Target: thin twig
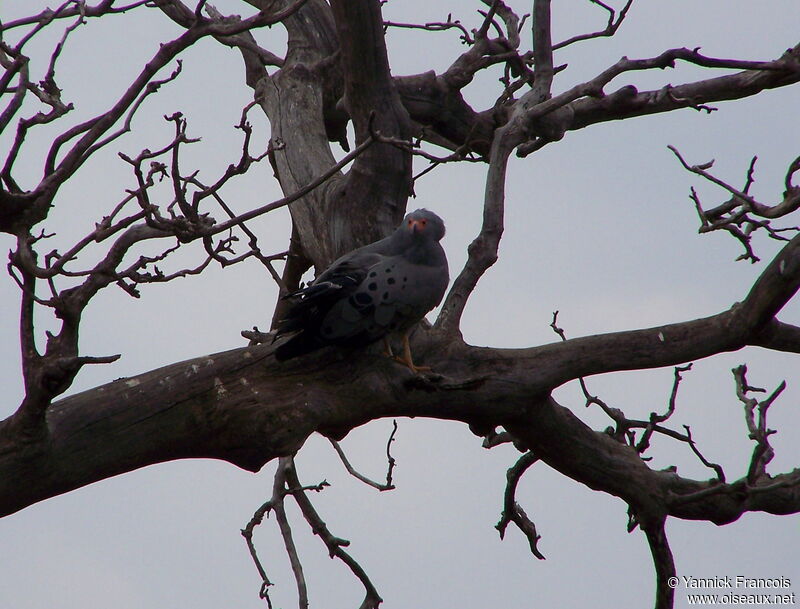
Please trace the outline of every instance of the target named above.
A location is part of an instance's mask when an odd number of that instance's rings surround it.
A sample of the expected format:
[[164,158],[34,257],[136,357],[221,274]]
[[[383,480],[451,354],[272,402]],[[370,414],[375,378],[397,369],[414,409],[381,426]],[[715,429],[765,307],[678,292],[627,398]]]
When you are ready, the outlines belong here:
[[683,425],[686,432],[687,438],[686,442],[687,442],[694,453],[706,467],[714,470],[717,476],[719,482],[724,483],[726,479],[723,468],[719,464],[708,461],[702,454],[696,446],[691,434],[691,428],[687,425]]
[[462,24],[459,20],[453,20],[452,15],[448,14],[447,19],[442,22],[429,22],[422,24],[409,23],[386,21],[383,22],[384,29],[392,28],[411,29],[416,29],[435,32],[456,29],[461,32],[460,38],[464,44],[472,45],[474,41],[469,32]]
[[681,373],[686,372],[692,369],[691,363],[684,366],[676,366],[674,369],[674,378],[673,385],[669,400],[667,409],[664,414],[659,415],[655,412],[650,412],[649,422],[636,447],[638,453],[643,454],[648,448],[650,444],[650,439],[655,430],[657,425],[666,421],[670,418],[675,411],[678,390],[682,377]]
[[393,423],[393,430],[387,442],[386,450],[388,465],[385,483],[379,483],[374,481],[360,473],[352,466],[347,457],[339,442],[329,437],[328,439],[348,472],[351,475],[362,482],[380,491],[394,490],[396,488],[392,482],[392,476],[396,461],[392,456],[390,450],[391,444],[394,440],[397,429],[396,419]]
[[593,4],[602,8],[608,12],[608,20],[605,28],[596,32],[577,35],[558,43],[554,44],[552,48],[554,51],[559,49],[581,41],[602,37],[610,37],[615,34],[624,20],[634,0],[628,0],[617,17],[614,9],[599,0],[588,0]]
[[294,462],[285,469],[288,485],[293,488],[291,492],[300,509],[315,535],[319,536],[328,550],[330,556],[335,557],[342,561],[360,581],[365,589],[365,597],[360,609],[376,609],[383,601],[361,565],[350,556],[343,548],[348,546],[350,542],[332,535],[325,523],[321,518],[299,483]]
[[[617,425],[617,429],[614,435],[617,439],[621,439],[624,435],[628,428],[627,424],[628,420],[624,415],[621,410],[611,407],[600,398],[590,393],[583,377],[578,377],[578,381],[585,399],[585,406],[587,408],[593,404],[598,405]],[[557,325],[557,321],[559,310],[553,312],[550,328],[560,337],[562,341],[567,341],[565,331]]]
[[237,216],[227,221],[202,231],[203,236],[215,235],[243,222],[262,215],[279,208],[284,207],[303,197],[324,183],[366,150],[370,146],[374,143],[374,139],[369,135],[362,143],[313,181],[289,195],[278,200]]

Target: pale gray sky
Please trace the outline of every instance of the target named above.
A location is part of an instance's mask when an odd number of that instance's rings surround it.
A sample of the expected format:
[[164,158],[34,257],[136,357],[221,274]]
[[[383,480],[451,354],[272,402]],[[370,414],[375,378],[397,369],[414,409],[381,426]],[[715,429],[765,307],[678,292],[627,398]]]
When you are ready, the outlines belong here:
[[[570,337],[690,319],[721,311],[743,297],[763,266],[734,261],[740,246],[727,236],[697,234],[697,217],[687,195],[692,184],[709,205],[725,197],[683,170],[665,146],[676,145],[691,163],[716,159],[716,175],[741,185],[751,155],[759,154],[754,194],[769,202],[781,197],[786,166],[798,155],[800,86],[722,105],[711,116],[691,110],[586,128],[510,166],[505,231],[498,264],[483,278],[462,320],[467,341],[506,348],[554,341],[549,325],[554,309]],[[349,479],[326,441],[312,436],[298,458],[299,473],[306,484],[327,479],[333,486],[313,499],[334,534],[352,540],[350,551],[368,571],[389,609],[417,607],[470,609],[599,606],[629,609],[651,606],[654,587],[650,555],[642,533],[626,534],[626,506],[616,498],[588,490],[539,464],[530,469],[517,496],[538,527],[546,562],[532,558],[521,535],[511,527],[501,543],[493,527],[499,516],[506,471],[518,454],[506,446],[486,452],[463,425],[402,419],[395,446],[397,491],[380,494]],[[157,608],[248,609],[260,607],[258,577],[238,531],[271,491],[273,464],[255,476],[221,462],[198,460],[163,464],[114,478],[38,504],[0,521],[0,607],[14,609]],[[241,329],[268,325],[276,291],[260,264],[247,263],[164,286],[145,286],[138,301],[111,287],[87,310],[81,346],[87,355],[124,354],[119,363],[83,370],[71,392],[187,358],[241,346]],[[149,100],[134,122],[135,130],[105,156],[89,162],[63,192],[45,229],[59,229],[53,248],[80,238],[133,184],[128,168],[112,152],[132,153],[170,141],[172,128],[159,117],[180,110],[189,118],[189,136],[204,137],[186,156],[209,182],[238,154],[240,135],[232,128],[250,97],[238,53],[207,40],[185,55],[183,75]],[[570,68],[555,80],[557,92],[597,73],[624,55],[643,58],[677,46],[702,47],[706,55],[769,60],[797,42],[800,18],[796,0],[755,3],[738,0],[639,0],[616,38],[584,43],[555,56]],[[774,474],[799,466],[800,376],[797,357],[749,349],[696,363],[682,385],[674,425],[690,424],[700,448],[733,479],[745,473],[751,450],[729,369],[747,361],[750,383],[772,389],[784,378],[790,386],[769,412],[776,456],[769,468]],[[671,520],[668,530],[680,575],[788,577],[800,596],[800,518],[750,514],[727,527]],[[165,38],[178,32],[157,11],[139,11],[140,15],[91,21],[70,38],[57,74],[66,99],[77,105],[70,124],[105,109]],[[429,207],[446,219],[451,276],[464,264],[466,246],[479,229],[485,166],[446,166],[419,180],[411,207]],[[357,607],[362,589],[298,521],[295,529],[314,607]],[[672,383],[672,369],[589,378],[589,389],[633,417],[665,406]],[[396,75],[445,68],[462,49],[455,34],[389,31],[390,63]],[[0,367],[6,396],[0,418],[12,413],[21,394],[17,340],[17,289],[6,275],[0,280]],[[273,521],[266,521],[255,537],[271,579],[274,607],[294,607],[294,586]],[[392,422],[379,421],[355,431],[342,443],[358,467],[378,478],[384,470],[383,451]],[[395,21],[442,21],[449,11],[476,28],[472,3],[391,0],[384,15]],[[243,211],[281,196],[266,162],[225,190],[228,202]],[[605,14],[578,0],[553,2],[554,40],[603,26]],[[685,447],[657,439],[654,466],[678,465],[684,476],[711,477]],[[283,211],[251,223],[267,252],[286,248],[288,216]],[[626,76],[615,82],[653,88],[709,75],[682,65],[676,70]],[[608,423],[599,413],[586,409],[574,383],[557,391],[557,398],[598,430]],[[466,96],[482,109],[498,92],[494,73],[471,84]],[[21,165],[32,185],[41,173],[42,140],[35,140]],[[38,2],[5,1],[3,20],[34,10]],[[277,27],[257,35],[263,46],[280,51],[283,33]],[[265,143],[269,132],[265,119],[252,112],[257,141]],[[755,243],[765,261],[779,246],[762,238]],[[793,301],[781,317],[800,324],[800,307]],[[217,4],[222,12],[250,12],[231,0]],[[48,49],[54,38],[43,35],[28,51]],[[685,590],[678,590],[676,607],[686,606]],[[9,237],[1,236],[0,248],[11,248]]]

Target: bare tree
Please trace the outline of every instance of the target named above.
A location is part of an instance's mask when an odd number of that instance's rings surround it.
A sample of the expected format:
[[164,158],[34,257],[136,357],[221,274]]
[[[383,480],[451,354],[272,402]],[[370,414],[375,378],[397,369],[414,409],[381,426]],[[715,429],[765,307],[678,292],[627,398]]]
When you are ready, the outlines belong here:
[[[555,314],[551,325],[562,341],[523,349],[475,348],[464,341],[459,327],[467,301],[486,270],[496,262],[503,229],[507,165],[511,154],[526,157],[563,138],[565,133],[599,123],[687,109],[711,113],[715,102],[744,98],[800,82],[800,43],[769,61],[709,57],[698,49],[670,48],[653,57],[617,60],[591,79],[571,83],[568,68],[556,64],[555,51],[617,33],[633,1],[616,8],[591,0],[608,17],[605,29],[553,41],[550,0],[534,0],[532,15],[520,15],[501,1],[486,1],[479,15],[424,24],[384,22],[378,0],[251,1],[251,17],[224,15],[203,0],[191,8],[178,0],[69,2],[2,26],[0,130],[14,130],[0,170],[0,229],[16,240],[7,269],[19,288],[21,345],[25,396],[15,413],[0,423],[0,511],[5,516],[45,499],[145,465],[188,457],[213,457],[254,472],[279,458],[273,494],[243,531],[263,582],[261,594],[269,604],[269,577],[260,562],[251,534],[267,513],[275,512],[297,582],[300,607],[308,606],[308,595],[283,504],[290,496],[331,554],[344,562],[365,587],[363,607],[377,607],[382,599],[365,571],[345,550],[347,543],[328,530],[309,498],[325,484],[303,485],[291,460],[312,432],[328,437],[350,472],[380,490],[392,489],[391,437],[387,445],[388,470],[385,482],[373,482],[354,470],[336,441],[367,421],[394,416],[432,417],[463,422],[489,447],[511,442],[524,454],[509,470],[499,532],[514,524],[529,540],[532,554],[541,558],[536,527],[514,496],[523,473],[540,461],[572,480],[622,499],[629,507],[629,528],[644,531],[656,570],[656,608],[672,607],[674,591],[667,583],[677,573],[664,528],[668,517],[727,524],[749,510],[784,515],[800,511],[800,470],[772,475],[766,469],[773,455],[766,415],[785,385],[758,399],[743,366],[733,372],[754,448],[747,473],[733,480],[701,453],[689,429],[671,427],[679,385],[691,361],[752,345],[793,353],[800,351],[800,328],[780,321],[779,314],[800,287],[800,237],[795,226],[774,224],[800,207],[800,157],[788,163],[783,201],[761,203],[750,193],[753,164],[741,189],[714,175],[711,163],[694,164],[673,148],[685,169],[723,189],[725,201],[709,206],[692,190],[702,232],[726,231],[741,243],[743,260],[758,261],[751,238],[758,231],[786,244],[763,269],[744,299],[713,316],[639,330],[568,339]],[[414,348],[436,373],[415,375],[368,349],[348,354],[329,349],[284,364],[275,362],[269,333],[245,331],[249,346],[176,364],[60,399],[85,365],[113,362],[119,355],[90,355],[79,350],[79,326],[89,303],[102,289],[115,285],[136,298],[143,283],[162,283],[254,257],[284,292],[296,288],[309,268],[320,270],[342,253],[387,234],[400,221],[414,187],[413,158],[417,155],[430,163],[479,162],[488,166],[481,228],[434,324],[415,333]],[[195,142],[181,113],[166,117],[174,130],[168,143],[123,157],[136,182],[87,234],[62,251],[47,248],[49,234],[40,229],[61,191],[87,161],[129,132],[137,110],[181,72],[180,55],[204,38],[239,50],[254,100],[241,114],[241,156],[209,184],[184,167],[183,151]],[[72,104],[63,98],[56,75],[59,59],[73,32],[95,19],[147,9],[183,28],[179,36],[164,42],[110,107],[90,119],[68,126]],[[676,366],[667,410],[636,420],[591,393],[582,378],[602,373]],[[390,72],[384,36],[388,27],[451,32],[466,47],[444,72],[397,76]],[[225,186],[267,158],[286,197],[237,215],[222,197]],[[706,481],[650,468],[647,453],[656,434],[685,444],[714,475]],[[662,71],[683,62],[708,71],[704,79],[645,91],[609,83],[637,71]],[[246,222],[289,205],[293,226],[284,251],[265,253]],[[588,405],[600,407],[611,419],[607,430],[595,431],[551,396],[554,389],[579,378]],[[41,160],[42,178],[30,186],[21,179],[18,160],[32,134],[63,124]],[[475,110],[461,91],[480,73],[496,66],[502,74],[493,106]],[[286,28],[289,42],[284,56],[261,47],[254,34],[276,23]],[[31,39],[57,27],[62,34],[48,58],[26,56]],[[263,111],[271,126],[270,143],[252,143],[249,114]],[[196,246],[202,253],[190,267],[162,271],[174,252]],[[58,319],[58,329],[42,337],[34,322],[42,310]],[[348,151],[337,163],[331,142]],[[522,34],[530,31],[534,44],[526,50]]]

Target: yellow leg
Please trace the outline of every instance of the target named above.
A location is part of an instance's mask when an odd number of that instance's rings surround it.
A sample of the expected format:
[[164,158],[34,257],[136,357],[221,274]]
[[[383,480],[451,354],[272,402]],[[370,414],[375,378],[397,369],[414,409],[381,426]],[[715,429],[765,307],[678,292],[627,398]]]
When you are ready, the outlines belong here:
[[394,357],[394,356],[388,336],[384,336],[383,340],[384,344],[384,349],[383,354],[388,357]]
[[394,359],[409,368],[415,374],[421,371],[430,371],[432,368],[425,366],[416,366],[413,362],[408,336],[405,332],[402,337],[403,347],[403,357],[395,356]]

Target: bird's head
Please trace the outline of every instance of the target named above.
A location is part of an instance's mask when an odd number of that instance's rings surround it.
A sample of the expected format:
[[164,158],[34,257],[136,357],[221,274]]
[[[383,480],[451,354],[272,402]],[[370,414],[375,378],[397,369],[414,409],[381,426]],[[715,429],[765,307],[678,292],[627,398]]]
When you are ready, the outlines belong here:
[[401,229],[419,237],[432,240],[437,242],[442,239],[445,233],[444,221],[437,214],[425,209],[419,209],[406,215]]

